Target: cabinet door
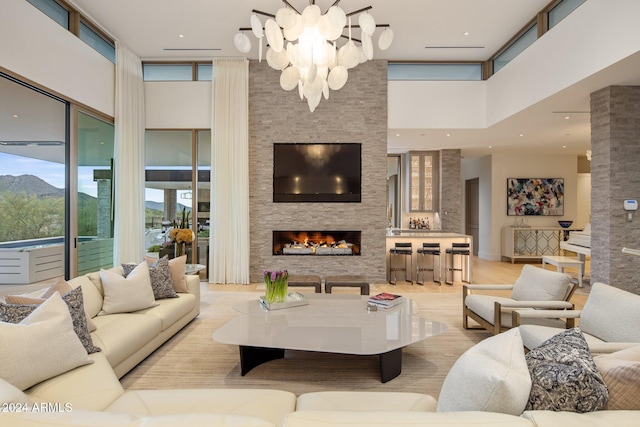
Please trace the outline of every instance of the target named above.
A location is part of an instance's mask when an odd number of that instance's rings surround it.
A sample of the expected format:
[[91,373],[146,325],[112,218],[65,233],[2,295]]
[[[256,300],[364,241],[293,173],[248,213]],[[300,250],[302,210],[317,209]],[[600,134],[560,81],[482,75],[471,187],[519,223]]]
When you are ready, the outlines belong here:
[[414,212],[437,211],[437,166],[438,156],[437,152],[411,152],[409,155],[409,211]]

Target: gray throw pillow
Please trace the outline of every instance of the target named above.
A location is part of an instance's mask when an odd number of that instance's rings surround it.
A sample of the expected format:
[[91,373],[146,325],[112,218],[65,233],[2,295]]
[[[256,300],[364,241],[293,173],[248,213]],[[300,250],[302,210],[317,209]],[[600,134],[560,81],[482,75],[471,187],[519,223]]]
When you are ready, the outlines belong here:
[[576,412],[581,413],[595,411],[604,408],[608,400],[608,390],[601,375],[598,370],[580,329],[576,327],[559,333],[525,355],[532,381],[532,387],[526,410],[543,410]]
[[[169,298],[176,298],[180,296],[174,291],[172,275],[170,270],[168,258],[162,257],[148,268],[155,300]],[[121,264],[124,270],[125,279],[138,264]]]
[[[76,287],[62,296],[63,301],[67,304],[72,320],[74,331],[82,343],[88,354],[101,351],[100,348],[94,345],[88,328],[81,287]],[[0,321],[11,323],[19,323],[33,312],[40,305],[36,304],[7,304],[0,301]]]

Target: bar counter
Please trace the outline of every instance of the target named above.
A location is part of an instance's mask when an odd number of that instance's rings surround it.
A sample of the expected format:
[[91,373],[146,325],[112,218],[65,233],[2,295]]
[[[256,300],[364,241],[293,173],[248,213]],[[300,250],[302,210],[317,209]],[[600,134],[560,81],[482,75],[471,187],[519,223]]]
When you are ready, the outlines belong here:
[[[445,250],[452,247],[452,243],[469,243],[470,251],[473,254],[473,242],[472,236],[458,233],[419,229],[393,229],[393,234],[387,234],[386,246],[387,256],[387,280],[390,280],[389,269],[390,256],[388,251],[393,248],[396,243],[411,243],[413,251],[412,260],[413,269],[407,261],[407,269],[411,269],[408,280],[416,281],[417,253],[417,249],[422,247],[423,243],[440,243],[441,271],[442,283],[444,283],[445,267]],[[454,281],[461,281],[461,271],[454,271]],[[456,263],[455,268],[460,268],[460,257],[456,257]],[[429,283],[431,278],[428,271],[426,275]],[[399,277],[404,279],[403,273],[399,273]],[[469,271],[469,280],[471,283],[471,271]],[[429,255],[427,263],[431,263]]]

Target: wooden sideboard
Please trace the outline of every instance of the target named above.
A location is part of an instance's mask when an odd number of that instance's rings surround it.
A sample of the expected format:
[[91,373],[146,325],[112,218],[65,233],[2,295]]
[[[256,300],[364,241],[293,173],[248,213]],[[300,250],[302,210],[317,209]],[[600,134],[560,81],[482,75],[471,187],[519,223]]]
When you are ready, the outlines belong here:
[[565,229],[560,227],[511,227],[502,227],[502,251],[501,255],[503,259],[507,258],[513,263],[518,259],[540,259],[545,255],[560,255],[560,243],[564,241],[568,234],[569,229]]

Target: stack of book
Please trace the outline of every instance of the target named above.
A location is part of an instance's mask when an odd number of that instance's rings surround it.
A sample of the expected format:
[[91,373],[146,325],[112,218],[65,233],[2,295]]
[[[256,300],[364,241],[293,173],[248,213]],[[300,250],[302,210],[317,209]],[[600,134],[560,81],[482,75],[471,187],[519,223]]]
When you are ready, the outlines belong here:
[[368,302],[370,304],[374,304],[378,307],[387,309],[393,307],[402,303],[402,297],[403,296],[384,292],[373,296],[369,297]]

